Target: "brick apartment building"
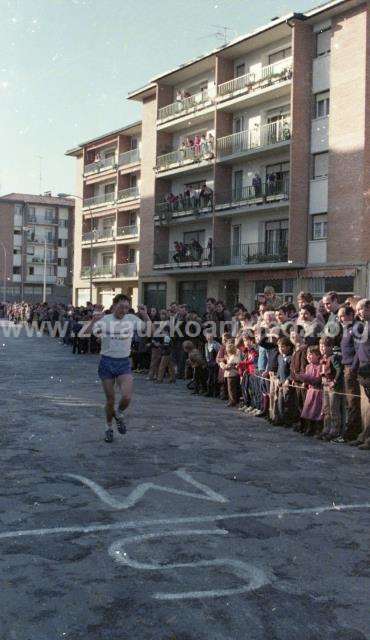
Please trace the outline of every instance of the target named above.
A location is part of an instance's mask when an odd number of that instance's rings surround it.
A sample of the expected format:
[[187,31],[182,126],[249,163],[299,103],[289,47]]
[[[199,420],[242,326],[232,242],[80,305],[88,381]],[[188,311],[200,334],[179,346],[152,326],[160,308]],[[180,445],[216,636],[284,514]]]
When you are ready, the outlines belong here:
[[22,300],[29,302],[39,302],[43,297],[45,255],[46,251],[46,294],[48,302],[71,302],[72,292],[72,270],[74,219],[74,200],[66,197],[53,197],[49,191],[43,195],[34,195],[19,193],[13,193],[0,197],[0,284],[1,300],[4,300],[4,286],[6,300],[10,302]]
[[135,306],[138,300],[138,264],[140,229],[140,183],[141,161],[141,121],[86,142],[66,153],[77,158],[76,191],[74,277],[74,300],[76,304],[84,304],[89,300],[98,301],[106,306],[110,305],[115,293],[122,292],[129,294]]
[[[310,290],[319,298],[325,290],[338,290],[344,295],[356,292],[369,296],[370,226],[370,21],[369,2],[358,0],[334,0],[304,14],[294,14],[275,19],[267,25],[220,48],[153,79],[147,86],[130,94],[128,98],[142,103],[142,123],[105,136],[69,152],[79,158],[78,175],[84,199],[83,218],[82,275],[93,265],[94,290],[108,297],[116,282],[121,286],[120,265],[133,264],[134,250],[130,254],[131,240],[117,235],[118,226],[136,224],[129,214],[140,211],[140,234],[135,237],[135,260],[140,278],[130,286],[146,304],[161,307],[175,299],[201,311],[206,295],[224,299],[230,307],[237,299],[251,306],[266,284],[271,284],[287,301],[301,289]],[[131,132],[141,131],[141,143],[131,141]],[[89,248],[91,228],[98,231]],[[106,227],[112,231],[108,243],[104,235]],[[77,249],[75,268],[80,266]],[[125,162],[134,153],[134,163]],[[74,288],[84,287],[80,279]],[[131,291],[125,282],[124,291]]]

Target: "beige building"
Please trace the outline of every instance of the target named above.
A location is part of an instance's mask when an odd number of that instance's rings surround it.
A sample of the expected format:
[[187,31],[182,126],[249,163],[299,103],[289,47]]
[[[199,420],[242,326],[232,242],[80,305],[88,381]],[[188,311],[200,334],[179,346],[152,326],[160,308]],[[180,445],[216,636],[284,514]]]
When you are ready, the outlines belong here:
[[115,294],[122,292],[130,296],[135,306],[138,300],[139,247],[140,229],[140,180],[141,158],[141,123],[137,122],[129,126],[81,144],[75,149],[68,151],[67,155],[76,157],[76,212],[74,270],[74,304],[81,305],[90,300],[109,306]]
[[[122,203],[118,190],[132,188],[127,175],[140,174],[140,198],[136,200],[140,215],[140,231],[136,246],[140,251],[140,263],[135,255],[139,276],[132,288],[139,287],[139,300],[161,307],[175,299],[202,311],[206,295],[223,299],[231,307],[238,299],[251,307],[266,285],[271,283],[286,301],[292,299],[300,289],[310,290],[319,298],[325,290],[337,290],[344,296],[354,292],[369,296],[370,223],[369,214],[370,176],[370,26],[369,3],[362,0],[334,0],[304,14],[292,14],[279,19],[208,54],[153,79],[147,86],[130,94],[129,98],[142,103],[141,146],[140,163],[123,173],[122,166],[86,173],[86,163],[95,161],[85,153],[112,148],[119,158],[121,137],[128,141],[130,128],[92,142],[71,153],[79,156],[79,176],[84,163],[84,218],[118,216]],[[99,272],[93,276],[96,292],[116,291],[115,282],[125,291],[131,287],[120,280],[117,270],[114,279],[102,282]],[[108,198],[95,187],[114,189],[114,205],[94,202],[94,212],[88,209],[94,197]],[[112,267],[120,263],[118,239],[114,235]],[[82,266],[89,269],[89,250],[81,243],[83,255]],[[93,259],[98,268],[105,268],[104,262]],[[94,239],[93,250],[100,251],[99,242]],[[87,290],[81,279],[75,287]],[[128,180],[117,185],[124,174]],[[126,212],[132,200],[123,205]]]
[[9,302],[23,300],[29,302],[38,302],[43,299],[44,287],[44,279],[46,283],[46,297],[49,302],[70,302],[72,297],[72,271],[74,220],[74,199],[62,197],[53,197],[49,191],[43,195],[34,195],[19,193],[11,193],[0,198],[0,299]]

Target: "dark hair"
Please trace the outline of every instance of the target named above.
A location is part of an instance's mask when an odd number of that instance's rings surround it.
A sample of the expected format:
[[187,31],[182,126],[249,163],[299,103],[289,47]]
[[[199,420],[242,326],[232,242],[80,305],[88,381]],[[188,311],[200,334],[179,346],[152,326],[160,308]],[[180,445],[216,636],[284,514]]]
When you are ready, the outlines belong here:
[[354,309],[350,305],[344,304],[339,307],[338,312],[343,309],[346,316],[352,315],[356,314],[355,313]]
[[293,352],[294,347],[293,343],[290,340],[290,339],[284,336],[278,339],[278,345],[281,346],[285,346],[289,347]]
[[297,299],[302,299],[306,301],[308,303],[313,302],[313,297],[311,293],[310,292],[306,292],[302,291],[298,294]]
[[311,316],[316,317],[316,310],[315,306],[307,303],[307,304],[302,305],[301,310],[309,311],[308,312]]
[[131,303],[131,301],[129,297],[122,293],[118,294],[113,298],[113,304],[116,304],[123,301],[127,301],[127,302]]
[[292,313],[296,313],[296,308],[294,304],[293,303],[289,303],[286,305],[285,306],[287,313],[292,312]]
[[326,296],[323,297],[329,297],[331,301],[336,300],[337,302],[339,301],[339,297],[337,292],[331,291],[324,295]]
[[217,303],[216,299],[213,297],[208,297],[206,300],[206,302],[210,302],[214,305],[218,304]]
[[277,311],[281,311],[286,314],[287,314],[287,307],[284,305],[283,305],[279,307],[278,306]]
[[334,347],[335,343],[333,339],[331,337],[327,336],[324,336],[320,338],[320,344],[322,344],[326,346]]
[[307,351],[307,353],[313,353],[317,355],[319,357],[321,357],[321,354],[318,346],[314,345],[310,345],[312,346],[308,346]]

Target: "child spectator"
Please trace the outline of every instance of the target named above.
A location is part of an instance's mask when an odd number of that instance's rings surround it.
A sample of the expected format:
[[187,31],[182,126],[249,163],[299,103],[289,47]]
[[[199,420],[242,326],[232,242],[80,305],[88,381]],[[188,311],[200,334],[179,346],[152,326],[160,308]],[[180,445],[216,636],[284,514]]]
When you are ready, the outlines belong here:
[[278,347],[279,353],[278,358],[277,381],[278,379],[277,390],[277,409],[274,424],[280,425],[286,427],[292,426],[295,416],[294,390],[290,384],[291,364],[293,351],[294,347],[292,342],[285,336],[278,339]]
[[218,372],[219,368],[217,362],[217,355],[220,349],[220,343],[216,341],[212,332],[208,330],[205,334],[206,339],[205,350],[205,358],[207,365],[208,372],[207,381],[207,397],[217,397],[219,393],[218,376]]
[[340,355],[334,352],[334,340],[329,337],[324,337],[320,339],[321,367],[321,372],[323,388],[323,420],[324,426],[321,435],[316,436],[328,441],[339,438],[342,430],[342,420],[341,416],[342,402],[342,395],[338,395],[343,391],[343,370]]
[[208,371],[207,364],[201,354],[198,350],[193,350],[189,356],[189,360],[193,370],[194,389],[191,395],[199,395],[199,393],[205,394],[207,391],[207,383]]
[[190,353],[195,350],[195,344],[189,340],[185,340],[183,343],[183,350],[186,356],[185,365],[185,380],[190,380],[187,386],[190,390],[194,385],[193,376],[193,368],[191,364],[189,359]]
[[221,364],[226,364],[226,346],[229,341],[232,340],[232,335],[228,332],[224,332],[222,336],[222,341],[221,346],[218,352],[216,359],[217,364],[219,365],[218,380],[220,392],[220,399],[225,400],[227,397],[227,385],[224,374],[224,369]]
[[304,341],[304,337],[297,331],[292,331],[290,337],[294,347],[290,368],[290,383],[294,386],[295,402],[296,413],[295,418],[295,426],[293,430],[303,432],[307,426],[304,420],[301,416],[304,404],[306,393],[305,387],[298,377],[305,372],[308,363],[307,360],[307,346]]
[[166,326],[163,329],[164,337],[163,335],[161,346],[161,356],[158,373],[157,382],[162,384],[165,374],[168,373],[170,383],[175,383],[176,381],[175,366],[172,357],[173,341],[170,335],[170,328]]
[[240,355],[235,345],[231,341],[226,344],[226,365],[224,362],[220,365],[224,370],[224,374],[227,384],[228,399],[227,406],[232,407],[236,406],[238,404],[240,396],[240,380],[238,370],[238,366],[241,360]]
[[252,404],[252,385],[250,384],[251,376],[255,373],[258,357],[258,352],[254,336],[250,333],[243,336],[243,359],[238,366],[238,370],[241,380],[241,387],[243,402],[241,409],[247,413],[254,408]]
[[308,364],[306,367],[305,372],[297,375],[297,379],[305,383],[307,390],[301,417],[307,421],[307,426],[304,432],[306,436],[312,436],[321,431],[322,425],[322,384],[320,368],[320,349],[316,346],[309,346],[307,350],[307,358]]

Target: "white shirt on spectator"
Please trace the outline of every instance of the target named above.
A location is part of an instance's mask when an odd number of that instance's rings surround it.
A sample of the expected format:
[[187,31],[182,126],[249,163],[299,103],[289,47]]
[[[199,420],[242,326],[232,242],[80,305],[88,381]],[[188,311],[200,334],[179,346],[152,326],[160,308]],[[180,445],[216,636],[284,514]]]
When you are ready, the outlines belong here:
[[132,314],[126,314],[120,319],[116,318],[113,314],[109,314],[96,322],[93,328],[93,332],[96,336],[101,337],[101,355],[116,358],[125,358],[130,355],[132,338],[135,330],[139,331],[144,328],[144,322],[138,317]]

